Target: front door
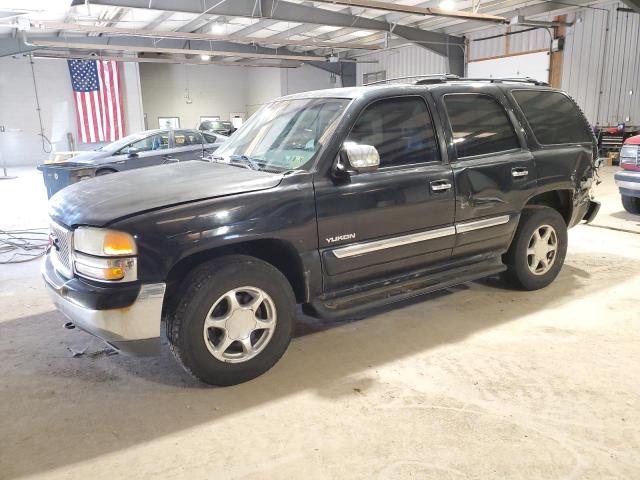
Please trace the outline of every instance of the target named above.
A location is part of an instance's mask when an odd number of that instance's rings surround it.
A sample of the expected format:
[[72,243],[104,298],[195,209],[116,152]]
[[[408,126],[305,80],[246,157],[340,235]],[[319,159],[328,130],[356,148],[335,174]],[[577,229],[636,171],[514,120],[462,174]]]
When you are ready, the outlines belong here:
[[315,179],[319,243],[325,279],[325,291],[331,291],[355,280],[373,280],[393,273],[449,259],[454,241],[454,190],[451,168],[442,160],[438,139],[427,102],[422,96],[405,96],[378,100],[368,105],[360,114],[345,141],[374,146],[380,154],[380,166],[377,171],[352,175],[348,182],[336,182],[328,175]]
[[113,157],[113,163],[117,164],[120,170],[134,169],[162,164],[169,147],[169,133],[166,131],[149,136],[131,143],[118,151]]
[[453,174],[456,192],[456,212],[455,219],[457,235],[453,256],[465,256],[492,250],[499,252],[507,249],[518,221],[520,211],[536,187],[536,174],[533,156],[526,148],[521,128],[514,114],[504,107],[508,106],[502,93],[496,88],[491,91],[480,93],[469,87],[466,93],[463,86],[457,92],[438,95],[438,100],[444,111],[443,117],[448,119]]

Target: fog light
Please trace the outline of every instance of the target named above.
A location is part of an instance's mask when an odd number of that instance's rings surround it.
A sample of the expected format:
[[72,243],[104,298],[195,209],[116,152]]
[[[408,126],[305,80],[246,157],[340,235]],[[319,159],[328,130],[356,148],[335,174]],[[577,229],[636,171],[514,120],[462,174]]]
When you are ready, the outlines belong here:
[[84,277],[91,279],[105,281],[135,281],[137,278],[137,262],[135,258],[98,258],[80,254],[76,254],[74,263],[76,273]]

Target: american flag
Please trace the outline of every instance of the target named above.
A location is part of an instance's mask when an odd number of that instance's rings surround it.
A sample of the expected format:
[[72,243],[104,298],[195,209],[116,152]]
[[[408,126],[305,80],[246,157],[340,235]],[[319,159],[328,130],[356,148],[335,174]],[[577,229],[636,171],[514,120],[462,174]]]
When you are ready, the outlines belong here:
[[83,143],[91,143],[109,141],[114,141],[123,137],[124,122],[120,94],[119,71],[117,62],[110,60],[68,60],[68,63],[75,99],[79,136]]

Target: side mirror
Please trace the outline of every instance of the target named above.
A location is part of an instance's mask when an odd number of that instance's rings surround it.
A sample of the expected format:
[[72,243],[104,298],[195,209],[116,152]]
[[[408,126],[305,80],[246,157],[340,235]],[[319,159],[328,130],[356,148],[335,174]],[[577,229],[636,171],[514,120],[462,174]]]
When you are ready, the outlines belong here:
[[132,158],[140,156],[138,155],[139,149],[135,148],[130,148],[127,150],[127,154],[129,158]]
[[374,171],[379,167],[380,161],[379,153],[374,146],[357,144],[353,142],[345,142],[340,153],[340,161],[336,167],[336,173],[340,176],[352,173],[364,173]]

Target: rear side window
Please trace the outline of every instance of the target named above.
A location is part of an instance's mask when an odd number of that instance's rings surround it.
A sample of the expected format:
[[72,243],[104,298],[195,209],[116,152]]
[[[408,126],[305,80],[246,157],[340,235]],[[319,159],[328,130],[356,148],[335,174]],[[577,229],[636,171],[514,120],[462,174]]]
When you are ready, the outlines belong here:
[[202,145],[202,138],[199,132],[177,130],[174,134],[175,144],[176,147],[180,147],[198,145]]
[[512,94],[525,116],[538,142],[544,145],[591,142],[592,138],[587,128],[585,121],[576,105],[564,94],[557,92],[537,90],[513,90]]
[[440,160],[434,129],[425,101],[418,97],[402,97],[387,99],[375,102],[367,107],[358,118],[346,141],[373,146],[379,151],[381,167],[406,165]]
[[511,122],[504,108],[493,98],[487,95],[479,94],[449,94],[443,97],[453,134],[455,146],[458,158],[501,152],[521,148]]

